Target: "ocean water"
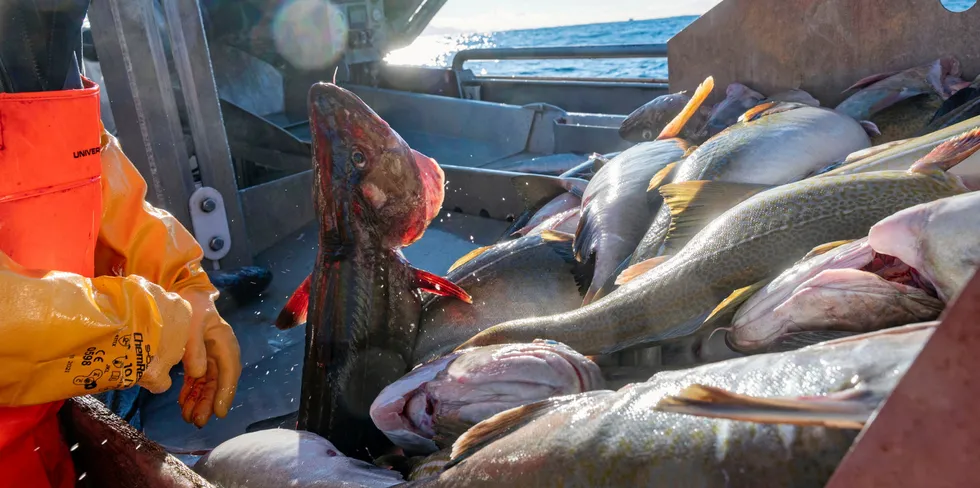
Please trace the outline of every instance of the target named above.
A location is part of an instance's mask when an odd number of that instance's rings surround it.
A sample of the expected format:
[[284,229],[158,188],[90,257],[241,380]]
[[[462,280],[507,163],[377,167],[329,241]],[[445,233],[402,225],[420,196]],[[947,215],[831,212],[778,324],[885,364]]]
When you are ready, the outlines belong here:
[[[585,45],[607,45],[664,43],[695,20],[697,16],[669,18],[536,29],[450,35],[421,35],[412,45],[389,54],[386,61],[392,64],[440,67],[450,67],[454,53],[464,49],[531,47]],[[667,78],[667,58],[646,59],[598,59],[471,61],[464,66],[478,75],[625,78]],[[939,0],[951,11],[963,11],[974,6],[978,0]]]
[[[456,52],[466,49],[590,45],[610,45],[664,43],[695,20],[696,16],[670,18],[498,32],[449,35],[421,35],[412,45],[389,54],[386,61],[392,64],[438,67],[449,67]],[[470,61],[464,66],[478,75],[631,78],[667,78],[667,58],[635,59],[510,60],[494,61]]]

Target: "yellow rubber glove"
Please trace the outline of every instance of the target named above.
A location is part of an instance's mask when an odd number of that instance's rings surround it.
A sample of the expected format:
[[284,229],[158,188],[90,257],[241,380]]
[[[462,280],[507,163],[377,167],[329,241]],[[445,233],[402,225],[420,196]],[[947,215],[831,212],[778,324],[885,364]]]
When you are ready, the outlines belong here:
[[231,328],[217,313],[214,303],[218,293],[201,267],[202,249],[192,235],[171,215],[144,202],[147,185],[136,169],[123,153],[116,139],[103,131],[101,155],[102,159],[103,215],[96,255],[96,274],[139,275],[169,291],[179,294],[191,305],[193,312],[186,338],[186,350],[183,355],[185,382],[180,398],[184,419],[201,427],[208,421],[212,412],[219,418],[224,417],[231,406],[241,372],[239,345]]
[[213,412],[218,418],[224,418],[231,406],[241,372],[240,353],[239,346],[232,329],[219,315],[214,304],[218,294],[217,290],[209,292],[195,289],[180,292],[181,296],[191,304],[193,315],[191,328],[183,360],[185,371],[185,382],[178,400],[182,408],[183,419],[187,422],[192,422],[199,427],[204,427]]
[[139,276],[105,276],[92,279],[65,272],[27,270],[0,252],[0,349],[3,367],[0,369],[0,406],[40,404],[115,389],[127,388],[139,384],[156,393],[164,392],[170,385],[169,369],[181,360],[191,324],[191,308],[188,302]]

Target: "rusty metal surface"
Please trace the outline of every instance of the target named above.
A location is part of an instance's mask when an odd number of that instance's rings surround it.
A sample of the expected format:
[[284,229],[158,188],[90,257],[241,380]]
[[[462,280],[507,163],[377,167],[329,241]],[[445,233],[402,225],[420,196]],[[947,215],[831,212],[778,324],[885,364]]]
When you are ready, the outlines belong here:
[[692,90],[709,75],[715,76],[716,91],[710,101],[717,102],[730,82],[740,82],[766,95],[790,88],[803,88],[819,99],[823,105],[835,106],[845,98],[840,92],[867,75],[908,68],[928,62],[946,54],[954,55],[961,61],[965,79],[972,79],[980,70],[980,45],[977,41],[976,26],[980,24],[980,6],[957,14],[946,10],[938,0],[724,0],[669,41],[670,91]]
[[979,272],[946,312],[940,325],[872,422],[862,433],[829,482],[826,488],[878,487],[901,488],[923,487],[936,488],[977,486],[976,461],[980,456],[980,417],[975,413],[980,400],[980,281]]

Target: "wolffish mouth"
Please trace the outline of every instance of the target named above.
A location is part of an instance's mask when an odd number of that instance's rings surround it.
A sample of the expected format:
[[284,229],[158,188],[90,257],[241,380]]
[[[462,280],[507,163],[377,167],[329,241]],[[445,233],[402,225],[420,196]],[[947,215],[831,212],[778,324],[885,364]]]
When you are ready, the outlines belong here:
[[930,296],[934,298],[938,297],[937,291],[930,281],[916,269],[900,260],[896,257],[874,252],[871,262],[859,269],[879,276],[887,281],[896,283],[923,290]]

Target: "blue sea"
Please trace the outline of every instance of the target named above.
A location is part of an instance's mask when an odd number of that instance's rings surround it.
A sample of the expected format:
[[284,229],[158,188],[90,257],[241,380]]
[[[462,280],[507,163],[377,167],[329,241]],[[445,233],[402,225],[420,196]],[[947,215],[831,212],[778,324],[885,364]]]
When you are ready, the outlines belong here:
[[[695,20],[696,16],[670,18],[498,32],[449,35],[422,35],[410,46],[390,53],[386,60],[393,64],[439,67],[449,67],[456,52],[466,49],[588,45],[610,45],[664,43]],[[464,66],[478,75],[631,78],[667,78],[667,58],[647,59],[596,59],[471,61]]]
[[[464,49],[485,48],[501,48],[588,45],[610,45],[664,43],[695,20],[698,16],[668,18],[536,29],[450,35],[423,35],[408,47],[390,53],[386,60],[392,64],[438,67],[450,67],[454,53]],[[601,59],[470,61],[464,66],[478,75],[507,76],[595,77],[606,78],[667,78],[667,60],[663,58],[647,59]],[[940,0],[951,11],[962,11],[973,6],[978,0]]]

